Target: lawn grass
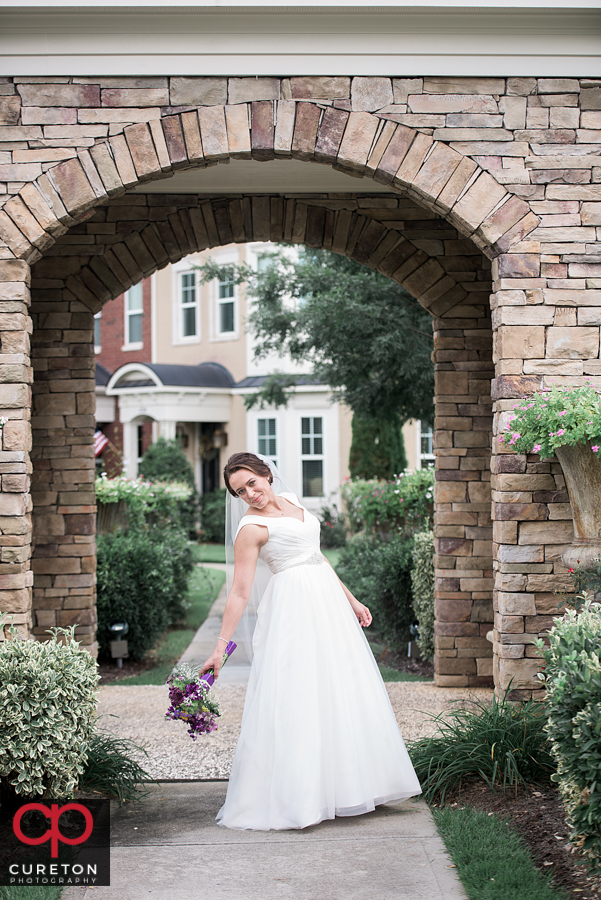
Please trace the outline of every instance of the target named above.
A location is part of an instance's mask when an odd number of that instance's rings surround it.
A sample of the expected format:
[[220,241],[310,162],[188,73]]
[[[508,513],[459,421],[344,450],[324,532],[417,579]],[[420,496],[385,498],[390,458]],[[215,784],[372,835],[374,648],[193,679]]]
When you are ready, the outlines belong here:
[[341,549],[323,549],[322,547],[321,551],[330,563],[335,570],[341,553]]
[[190,578],[188,588],[188,596],[191,602],[186,614],[186,625],[196,631],[204,622],[225,581],[225,572],[209,568],[195,567]]
[[432,679],[422,675],[397,670],[378,663],[378,667],[384,682],[431,682]]
[[193,551],[194,561],[199,563],[208,562],[225,563],[225,545],[212,543],[198,543],[193,546]]
[[120,679],[114,683],[120,685],[146,685],[165,684],[174,664],[181,656],[191,642],[197,630],[203,623],[225,580],[225,573],[221,571],[202,567],[194,567],[190,577],[187,595],[191,602],[187,610],[184,627],[170,630],[165,633],[150,652],[151,657],[155,665],[140,674]]
[[401,671],[384,665],[379,661],[379,657],[384,653],[386,646],[375,641],[369,640],[370,647],[378,665],[383,681],[388,682],[431,682],[432,679],[424,675]]
[[441,809],[432,809],[436,825],[456,867],[460,879],[470,900],[567,900],[567,894],[562,890],[552,886],[549,876],[536,868],[526,844],[519,834],[505,821],[494,815],[469,807],[456,809],[446,806]]

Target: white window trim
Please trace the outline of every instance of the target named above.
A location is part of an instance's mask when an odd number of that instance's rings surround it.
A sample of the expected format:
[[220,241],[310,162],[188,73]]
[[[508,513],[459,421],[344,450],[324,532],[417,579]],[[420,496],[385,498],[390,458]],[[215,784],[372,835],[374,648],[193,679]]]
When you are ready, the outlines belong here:
[[[129,289],[124,294],[124,343],[120,350],[125,352],[129,351],[140,350],[144,348],[143,340],[139,342],[128,342],[129,332],[129,321],[130,315],[141,314],[138,312],[134,312],[130,313],[129,308]],[[143,281],[142,284],[142,308],[141,313],[143,322],[144,311],[143,300]]]
[[[200,343],[202,330],[201,317],[201,285],[199,281],[199,272],[191,267],[189,261],[184,261],[179,265],[173,267],[173,346],[195,344]],[[196,314],[197,335],[183,337],[183,328],[182,289],[181,283],[182,275],[195,274]]]
[[[97,345],[95,342],[94,349],[95,354],[101,353],[102,349],[101,343]],[[94,315],[94,320],[101,320],[102,314],[102,310]],[[100,336],[102,342],[102,328],[101,330]],[[94,328],[94,336],[95,334],[95,326]]]
[[[301,499],[314,502],[326,497],[329,492],[329,486],[327,482],[327,468],[326,464],[327,452],[327,443],[326,439],[327,423],[327,417],[323,409],[319,409],[314,411],[302,409],[298,416],[297,430],[299,451],[299,473],[298,482],[300,486],[301,495]],[[322,453],[319,455],[312,454],[308,455],[302,453],[302,418],[315,418],[320,417],[322,421]],[[309,497],[304,495],[303,490],[303,460],[322,460],[322,479],[323,483],[322,494],[317,497]]]
[[[419,469],[429,467],[422,465],[423,461],[430,461],[434,462],[436,457],[434,453],[430,454],[426,454],[422,453],[422,439],[421,420],[416,420],[417,446],[417,458],[419,462]],[[432,425],[432,435],[434,438],[434,429]]]
[[[219,283],[216,278],[210,283],[211,299],[210,310],[211,308],[211,335],[210,342],[237,341],[240,336],[240,301],[238,285],[234,285],[234,295],[231,299],[234,304],[234,331],[230,332],[222,332],[219,330],[220,326],[220,306],[221,302],[219,298]],[[220,265],[235,264],[239,262],[237,253],[236,255],[229,254],[217,257],[215,261]]]
[[[261,419],[275,419],[276,427],[276,431],[275,435],[276,441],[276,454],[274,460],[279,469],[281,467],[282,453],[282,433],[280,416],[275,411],[271,412],[267,410],[259,410],[253,417],[253,428],[255,452],[260,453],[259,446],[258,421]],[[263,454],[268,456],[270,454]]]

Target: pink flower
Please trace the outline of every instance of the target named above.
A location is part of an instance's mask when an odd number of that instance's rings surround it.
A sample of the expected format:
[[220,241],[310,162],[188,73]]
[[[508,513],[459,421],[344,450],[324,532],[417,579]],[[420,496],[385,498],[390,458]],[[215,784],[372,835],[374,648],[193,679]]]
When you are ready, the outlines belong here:
[[591,448],[593,452],[598,452],[600,448],[599,445],[595,445]]
[[508,423],[514,420],[517,417],[514,415],[510,415],[507,420],[508,422]]
[[541,445],[539,444],[535,444],[532,449],[532,452],[535,453],[539,453],[541,449]]
[[500,442],[504,442],[505,440],[505,439],[504,435],[499,435],[498,439]]
[[564,433],[565,435],[565,429],[559,429],[556,433],[557,436],[562,436]]
[[521,436],[521,434],[517,432],[514,432],[513,435],[513,439],[516,440],[520,438]]
[[558,416],[562,416],[566,414],[567,414],[567,410],[563,410],[558,413]]

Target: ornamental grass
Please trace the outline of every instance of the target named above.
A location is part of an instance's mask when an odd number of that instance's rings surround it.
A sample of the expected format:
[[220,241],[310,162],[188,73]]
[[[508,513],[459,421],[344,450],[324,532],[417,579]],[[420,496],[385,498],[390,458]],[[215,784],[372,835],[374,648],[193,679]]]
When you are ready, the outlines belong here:
[[407,746],[426,801],[438,800],[444,805],[446,794],[468,780],[483,780],[493,791],[517,788],[520,784],[548,782],[556,769],[545,728],[546,720],[541,703],[530,701],[517,705],[507,702],[507,694],[501,699],[493,698],[492,703],[472,701],[471,708],[459,708],[432,717],[439,728],[433,736],[420,739]]
[[140,789],[144,782],[152,781],[151,777],[137,761],[132,754],[139,753],[148,756],[145,750],[127,739],[105,732],[96,732],[93,737],[89,746],[87,760],[84,771],[77,787],[82,791],[118,798],[120,804],[135,799],[139,799],[148,792]]

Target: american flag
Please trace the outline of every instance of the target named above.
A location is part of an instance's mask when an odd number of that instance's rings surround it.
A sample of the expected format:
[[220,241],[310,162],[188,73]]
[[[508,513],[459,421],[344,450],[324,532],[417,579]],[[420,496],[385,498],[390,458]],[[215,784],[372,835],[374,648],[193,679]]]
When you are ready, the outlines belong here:
[[95,457],[99,456],[105,448],[110,442],[106,435],[101,431],[97,430],[94,435],[94,453]]

